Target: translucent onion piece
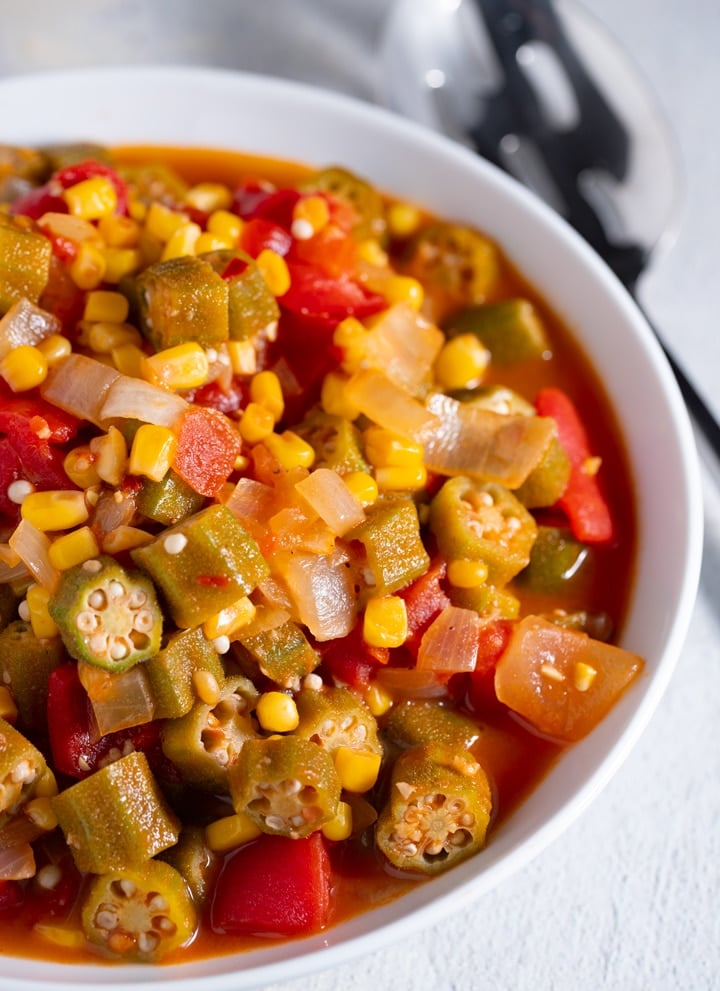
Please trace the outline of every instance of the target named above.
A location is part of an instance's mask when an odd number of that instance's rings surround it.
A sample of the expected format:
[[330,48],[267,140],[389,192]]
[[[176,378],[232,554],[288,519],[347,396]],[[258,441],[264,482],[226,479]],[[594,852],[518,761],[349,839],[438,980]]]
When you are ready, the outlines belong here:
[[188,402],[181,397],[145,381],[130,376],[118,375],[110,387],[101,408],[100,415],[104,423],[117,419],[137,419],[143,422],[173,428],[188,407]]
[[90,698],[100,735],[103,736],[109,733],[150,722],[154,718],[155,706],[148,678],[142,666],[136,666],[121,674],[111,674],[89,665],[85,664],[78,667],[81,680]]
[[426,465],[430,470],[446,475],[465,475],[501,484],[510,489],[519,487],[540,461],[557,429],[551,418],[519,415],[504,415],[490,410],[469,406],[441,394],[434,394],[427,403],[428,410],[437,416],[435,422],[415,433],[414,438],[423,445]]
[[422,638],[418,652],[416,665],[418,670],[451,673],[465,672],[474,670],[477,660],[479,636],[482,622],[476,611],[451,605],[445,608],[428,628]]
[[289,559],[286,566],[286,580],[294,602],[299,621],[307,626],[313,636],[319,641],[325,641],[346,636],[352,630],[356,620],[357,600],[353,578],[353,570],[349,565],[347,554],[339,548],[329,555],[296,554]]
[[33,877],[36,872],[36,867],[33,850],[29,843],[22,843],[18,845],[4,849],[0,849],[0,880],[19,880]]
[[342,536],[365,519],[365,512],[344,481],[335,471],[325,468],[318,468],[295,485],[296,490],[309,505],[337,536]]
[[116,370],[94,359],[78,354],[71,354],[51,368],[47,378],[40,388],[40,392],[46,400],[77,417],[91,422],[97,426],[103,426],[103,420],[100,411],[111,386],[121,375]]
[[346,386],[347,400],[377,424],[402,435],[416,437],[439,430],[442,424],[439,418],[405,390],[379,371],[369,370],[352,375]]
[[0,320],[0,360],[9,352],[20,345],[35,345],[53,334],[62,334],[62,324],[58,317],[23,298],[14,303]]
[[54,590],[59,579],[59,573],[50,562],[48,552],[51,542],[47,535],[36,528],[31,522],[22,519],[8,541],[9,545],[23,562],[37,583],[50,591]]
[[248,478],[241,478],[237,483],[226,501],[226,506],[246,529],[256,538],[266,532],[268,519],[277,511],[277,495],[274,488],[264,483]]
[[442,698],[448,695],[447,682],[447,677],[432,671],[413,668],[391,667],[387,666],[379,669],[374,679],[396,699],[431,699]]
[[368,367],[381,371],[393,382],[409,392],[416,394],[422,384],[428,381],[435,360],[444,342],[444,336],[440,330],[425,319],[407,303],[400,303],[381,314],[363,339],[364,358]]
[[12,582],[30,577],[30,574],[26,565],[20,558],[14,564],[10,564],[0,559],[0,584],[7,584]]

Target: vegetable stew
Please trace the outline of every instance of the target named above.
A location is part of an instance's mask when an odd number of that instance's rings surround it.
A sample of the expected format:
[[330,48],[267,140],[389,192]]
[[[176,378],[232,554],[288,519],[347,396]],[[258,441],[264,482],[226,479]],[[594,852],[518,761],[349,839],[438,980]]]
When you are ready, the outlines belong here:
[[642,669],[643,660],[617,645],[633,574],[636,511],[623,446],[600,384],[555,313],[484,233],[388,196],[343,167],[308,168],[219,151],[78,146],[0,151],[0,952],[60,960],[174,962],[314,933],[403,893],[482,850],[563,750],[592,731]]

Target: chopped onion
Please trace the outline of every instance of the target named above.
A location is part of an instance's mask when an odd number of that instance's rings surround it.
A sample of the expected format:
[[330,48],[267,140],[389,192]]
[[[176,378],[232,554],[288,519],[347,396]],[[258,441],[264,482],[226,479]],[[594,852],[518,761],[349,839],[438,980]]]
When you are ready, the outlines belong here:
[[8,541],[9,545],[23,562],[37,583],[50,591],[54,590],[59,579],[59,573],[51,563],[48,554],[51,542],[47,535],[38,529],[27,520],[22,519]]
[[442,422],[434,413],[380,371],[368,370],[353,375],[346,385],[345,392],[348,401],[377,424],[399,434],[415,437],[441,429]]
[[110,386],[100,411],[100,416],[103,423],[117,419],[137,419],[143,422],[173,428],[188,407],[187,401],[175,394],[145,381],[130,376],[118,375]]
[[441,394],[435,394],[428,400],[427,407],[435,416],[435,422],[415,433],[415,437],[424,447],[426,467],[442,475],[466,475],[501,484],[512,489],[520,486],[541,460],[556,431],[556,426],[550,418],[520,415],[504,415],[494,411],[468,405]]
[[476,611],[450,605],[445,608],[431,624],[423,635],[418,652],[416,665],[418,670],[451,673],[472,671],[476,667],[479,637],[482,621]]
[[100,736],[113,732],[147,723],[154,718],[155,706],[148,677],[142,666],[138,665],[123,673],[113,674],[106,672],[87,664],[78,665],[78,673],[91,701]]
[[83,355],[72,353],[51,368],[47,378],[40,388],[41,395],[49,402],[80,419],[87,420],[98,426],[102,426],[104,422],[100,411],[111,386],[121,375],[116,370],[101,362]]
[[227,507],[241,524],[256,538],[267,532],[267,521],[277,510],[277,493],[273,487],[253,479],[243,477],[237,483],[225,503]]
[[9,553],[6,559],[0,558],[0,584],[7,584],[12,582],[30,577],[30,574],[26,565],[7,544],[2,546],[9,549]]
[[295,489],[309,505],[337,536],[342,536],[365,519],[364,510],[341,477],[335,471],[325,468],[318,468],[296,484]]
[[19,880],[33,877],[36,872],[36,867],[33,850],[29,843],[25,842],[9,848],[0,848],[0,880]]
[[374,679],[396,699],[406,698],[411,699],[431,699],[444,697],[448,694],[447,683],[448,678],[433,671],[387,666],[379,669]]
[[381,314],[363,339],[363,354],[367,366],[383,372],[391,381],[412,394],[416,394],[422,384],[428,381],[435,360],[444,343],[444,337],[441,331],[427,320],[407,303],[398,303]]
[[285,576],[297,613],[298,620],[307,626],[314,637],[320,642],[343,637],[349,634],[356,622],[357,602],[353,578],[353,571],[345,551],[338,547],[331,555],[296,554],[290,557],[287,563]]
[[17,346],[28,345],[35,345],[52,335],[62,333],[62,323],[55,315],[35,305],[23,297],[12,305],[0,321],[0,360]]

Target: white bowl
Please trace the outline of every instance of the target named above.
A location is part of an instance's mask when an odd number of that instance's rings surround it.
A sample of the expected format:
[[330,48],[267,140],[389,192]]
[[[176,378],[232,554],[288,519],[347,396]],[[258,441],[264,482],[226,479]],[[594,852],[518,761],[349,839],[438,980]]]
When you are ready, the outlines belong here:
[[638,505],[639,551],[630,607],[620,642],[646,659],[646,671],[592,735],[568,750],[542,783],[494,835],[485,852],[395,901],[311,938],[246,953],[168,967],[66,966],[6,957],[1,963],[0,988],[44,991],[58,987],[150,989],[169,984],[187,991],[254,988],[340,964],[415,932],[482,895],[518,869],[569,826],[612,777],[645,728],[668,683],[687,631],[699,578],[702,538],[701,486],[693,436],[682,400],[666,361],[641,314],[617,280],[565,223],[518,185],[468,151],[394,115],[350,99],[284,81],[221,71],[178,68],[84,70],[0,81],[1,142],[38,144],[86,139],[109,144],[161,144],[232,148],[317,165],[344,164],[388,191],[427,205],[434,213],[478,225],[501,244],[511,259],[567,322],[603,380],[626,442]]

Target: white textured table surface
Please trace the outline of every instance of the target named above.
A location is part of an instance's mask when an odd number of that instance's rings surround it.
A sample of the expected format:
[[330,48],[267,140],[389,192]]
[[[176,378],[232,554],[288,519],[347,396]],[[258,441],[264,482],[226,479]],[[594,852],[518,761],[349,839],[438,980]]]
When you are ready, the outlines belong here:
[[[616,777],[575,825],[519,874],[460,913],[442,920],[421,939],[406,941],[316,976],[274,986],[265,991],[381,991],[473,991],[479,989],[531,991],[703,991],[720,987],[720,499],[717,476],[705,470],[706,544],[700,592],[686,646],[668,691],[647,731]],[[152,61],[209,64],[294,76],[372,100],[372,73],[380,28],[388,4],[381,0],[209,0],[201,2],[117,0],[3,0],[4,25],[0,38],[0,74],[63,66]],[[720,415],[719,273],[720,269],[720,111],[720,9],[714,0],[586,0],[585,4],[631,52],[655,90],[676,133],[686,179],[685,201],[676,243],[653,267],[641,288],[644,305],[703,392]],[[293,24],[292,41],[268,33],[270,25]]]

